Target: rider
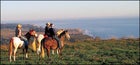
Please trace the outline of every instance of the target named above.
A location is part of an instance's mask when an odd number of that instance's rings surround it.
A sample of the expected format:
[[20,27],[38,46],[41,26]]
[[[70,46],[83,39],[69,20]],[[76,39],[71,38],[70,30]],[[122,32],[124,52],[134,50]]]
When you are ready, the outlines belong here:
[[23,35],[22,37],[22,25],[20,24],[18,24],[15,31],[15,36],[18,37],[26,43],[24,44],[28,44],[27,37],[26,39]]
[[45,38],[50,37],[50,32],[49,31],[50,25],[49,21],[47,24],[46,22],[45,32],[44,37],[41,43],[45,41]]
[[15,36],[20,38],[22,34],[22,29],[21,31],[22,25],[20,24],[18,24],[15,31]]
[[50,37],[50,33],[49,29],[50,27],[50,23],[48,23],[50,22],[46,23],[45,32],[45,38],[46,36]]
[[60,41],[55,32],[55,28],[54,30],[53,25],[51,22],[50,26],[50,30],[49,28],[50,33],[50,37],[51,37],[57,41],[59,49],[60,47],[61,49],[61,45]]

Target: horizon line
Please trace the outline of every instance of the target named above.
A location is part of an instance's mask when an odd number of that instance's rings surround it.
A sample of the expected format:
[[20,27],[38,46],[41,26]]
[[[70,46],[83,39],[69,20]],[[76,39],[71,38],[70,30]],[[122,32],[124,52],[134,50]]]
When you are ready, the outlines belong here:
[[130,18],[140,18],[139,16],[131,16],[127,17],[99,17],[101,18],[97,17],[90,17],[86,18],[88,17],[80,18],[71,18],[59,19],[46,19],[48,18],[44,19],[35,19],[30,20],[32,19],[28,20],[30,19],[26,20],[1,20],[1,24],[2,22],[3,21],[39,21],[37,20],[41,21],[42,20],[42,21],[47,20],[47,21],[58,20],[78,20],[82,19],[80,20],[87,19],[96,19],[94,20],[99,19],[123,19],[127,18],[125,19]]

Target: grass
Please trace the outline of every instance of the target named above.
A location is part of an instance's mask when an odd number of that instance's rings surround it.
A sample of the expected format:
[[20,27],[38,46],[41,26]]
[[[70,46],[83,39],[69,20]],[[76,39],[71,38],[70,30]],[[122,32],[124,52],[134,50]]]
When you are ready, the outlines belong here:
[[140,64],[139,51],[139,40],[116,40],[112,41],[108,40],[96,41],[90,41],[88,40],[86,41],[71,42],[67,42],[63,51],[63,54],[61,59],[57,54],[53,55],[51,53],[51,59],[48,59],[47,55],[46,57],[45,55],[45,59],[43,59],[39,60],[38,56],[34,53],[30,51],[29,52],[29,59],[24,59],[23,57],[22,50],[20,49],[18,49],[16,61],[10,63],[8,59],[8,50],[2,49],[5,48],[2,44],[1,53],[1,57],[0,55],[1,64],[48,64],[52,65],[59,64],[73,64],[77,65],[82,64],[106,64],[104,65],[113,64],[132,64],[136,65]]

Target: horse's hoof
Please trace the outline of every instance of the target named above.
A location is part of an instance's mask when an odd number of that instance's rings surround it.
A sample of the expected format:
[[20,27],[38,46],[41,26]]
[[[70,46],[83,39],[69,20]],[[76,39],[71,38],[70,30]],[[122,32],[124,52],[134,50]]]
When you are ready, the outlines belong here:
[[25,58],[28,59],[28,57]]
[[58,57],[62,60],[64,59],[60,56]]
[[31,51],[34,52],[34,50]]
[[48,58],[48,61],[51,61],[51,58]]
[[62,53],[58,54],[61,56],[62,56]]

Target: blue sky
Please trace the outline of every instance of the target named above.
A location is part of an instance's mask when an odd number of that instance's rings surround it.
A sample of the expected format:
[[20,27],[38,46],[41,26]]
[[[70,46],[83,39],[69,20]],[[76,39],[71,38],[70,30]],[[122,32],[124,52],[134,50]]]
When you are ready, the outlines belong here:
[[139,17],[139,1],[1,1],[1,19],[2,21],[15,20],[38,20],[55,19],[72,19],[89,18],[100,18],[117,17]]

